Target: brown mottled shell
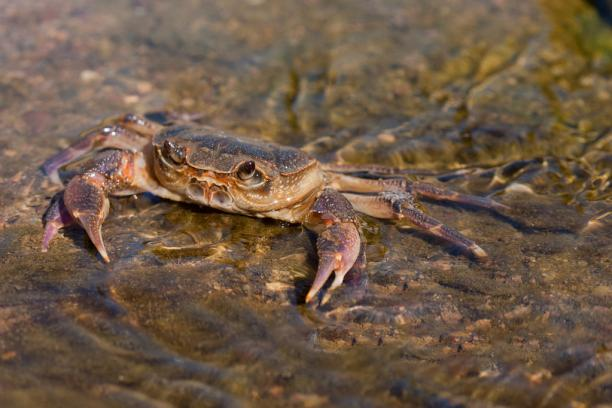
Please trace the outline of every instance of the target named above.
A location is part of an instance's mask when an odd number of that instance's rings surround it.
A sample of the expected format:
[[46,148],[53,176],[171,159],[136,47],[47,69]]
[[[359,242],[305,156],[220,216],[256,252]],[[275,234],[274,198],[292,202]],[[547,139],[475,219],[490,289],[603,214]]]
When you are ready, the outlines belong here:
[[230,135],[211,127],[172,126],[158,133],[153,140],[154,145],[161,145],[167,138],[186,147],[187,151],[186,159],[188,164],[199,169],[225,173],[231,172],[236,165],[247,160],[255,160],[282,174],[290,174],[301,170],[313,163],[315,159],[298,149],[291,147],[287,147],[268,142]]

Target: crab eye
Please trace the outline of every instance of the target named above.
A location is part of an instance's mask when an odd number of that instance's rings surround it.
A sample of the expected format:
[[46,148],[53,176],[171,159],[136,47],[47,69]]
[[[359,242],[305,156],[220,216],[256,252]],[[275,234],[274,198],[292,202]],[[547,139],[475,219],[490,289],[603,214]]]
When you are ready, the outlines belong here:
[[179,165],[185,163],[185,148],[177,145],[177,144],[169,140],[165,140],[163,147],[163,154],[166,158],[170,159],[173,163]]
[[237,178],[242,182],[241,184],[245,186],[252,187],[256,187],[260,185],[265,181],[264,176],[260,170],[258,170],[256,165],[254,161],[247,161],[240,164],[237,169],[235,173]]
[[239,166],[236,173],[238,177],[242,180],[248,180],[252,178],[258,173],[256,170],[256,166],[254,162],[252,161],[246,161]]

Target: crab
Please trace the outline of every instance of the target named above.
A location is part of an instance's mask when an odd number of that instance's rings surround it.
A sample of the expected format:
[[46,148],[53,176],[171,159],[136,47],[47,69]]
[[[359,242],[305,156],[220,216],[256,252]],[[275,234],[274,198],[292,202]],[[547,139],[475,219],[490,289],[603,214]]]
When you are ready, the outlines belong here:
[[334,277],[325,294],[326,298],[341,285],[347,272],[363,273],[366,265],[364,240],[360,227],[358,212],[380,219],[407,220],[414,226],[457,246],[476,258],[487,258],[486,252],[472,240],[420,210],[415,201],[416,197],[455,202],[495,210],[508,209],[504,205],[489,198],[458,193],[429,183],[408,180],[401,170],[385,166],[321,163],[302,150],[259,140],[239,137],[211,127],[186,122],[156,120],[150,115],[128,114],[106,120],[96,127],[83,133],[82,138],[44,163],[43,170],[53,181],[60,182],[58,169],[95,150],[95,156],[83,170],[69,180],[64,189],[54,196],[43,217],[44,228],[42,250],[47,251],[50,243],[61,228],[77,223],[84,229],[104,261],[110,261],[101,233],[102,224],[109,212],[109,196],[124,196],[147,192],[161,198],[211,207],[226,212],[255,217],[265,217],[302,225],[317,234],[316,247],[318,258],[317,272],[304,301],[308,303],[318,298],[323,301],[322,290],[333,273]]

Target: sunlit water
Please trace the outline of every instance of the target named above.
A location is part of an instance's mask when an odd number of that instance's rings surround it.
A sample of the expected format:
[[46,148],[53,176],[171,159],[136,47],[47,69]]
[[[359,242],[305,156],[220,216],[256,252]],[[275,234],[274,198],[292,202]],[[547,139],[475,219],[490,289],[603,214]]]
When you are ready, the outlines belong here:
[[[612,402],[612,248],[610,179],[612,160],[612,32],[590,7],[576,0],[528,2],[469,0],[445,1],[200,1],[158,2],[113,0],[109,2],[49,1],[4,2],[0,9],[0,390],[1,406],[282,406],[570,406],[593,405]],[[439,176],[427,179],[470,194],[491,195],[514,209],[502,214],[452,205],[423,202],[426,211],[476,240],[490,255],[491,263],[476,262],[445,243],[411,229],[363,217],[370,283],[364,296],[346,284],[325,308],[304,307],[303,299],[317,267],[312,237],[303,228],[161,201],[148,196],[115,199],[103,230],[113,263],[104,265],[80,229],[67,229],[45,254],[39,252],[42,213],[56,188],[38,170],[41,163],[102,118],[127,111],[143,112],[165,108],[200,114],[200,121],[236,132],[305,148],[320,159],[422,169]]]

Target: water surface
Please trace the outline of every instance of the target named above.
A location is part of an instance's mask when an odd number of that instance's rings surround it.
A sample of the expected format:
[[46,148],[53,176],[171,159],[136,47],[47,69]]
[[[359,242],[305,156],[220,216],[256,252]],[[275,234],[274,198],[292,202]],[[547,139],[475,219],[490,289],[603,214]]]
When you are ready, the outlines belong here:
[[[612,253],[610,176],[612,167],[612,31],[588,4],[577,0],[526,2],[496,0],[410,1],[278,1],[274,0],[149,2],[137,1],[5,1],[0,12],[0,285],[0,406],[295,406],[591,406],[612,402]],[[317,266],[312,236],[301,228],[162,201],[146,196],[115,199],[103,230],[113,263],[104,265],[80,229],[65,230],[46,254],[40,253],[41,216],[56,188],[40,173],[39,164],[107,115],[165,109],[200,114],[200,121],[240,133],[305,148],[322,160],[382,164],[426,170],[439,176],[426,179],[468,193],[493,196],[514,209],[504,214],[457,206],[423,202],[426,211],[478,241],[493,261],[476,263],[451,246],[410,229],[364,217],[370,282],[365,297],[355,298],[347,285],[326,307],[315,309],[301,304]]]

